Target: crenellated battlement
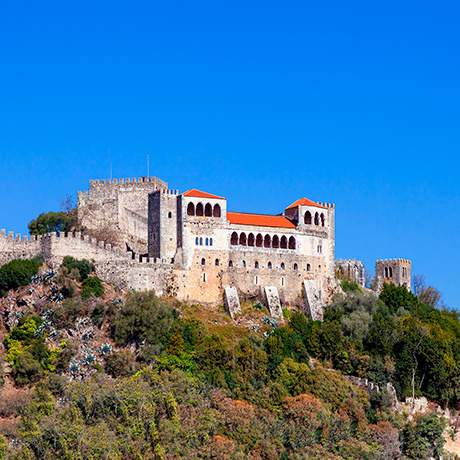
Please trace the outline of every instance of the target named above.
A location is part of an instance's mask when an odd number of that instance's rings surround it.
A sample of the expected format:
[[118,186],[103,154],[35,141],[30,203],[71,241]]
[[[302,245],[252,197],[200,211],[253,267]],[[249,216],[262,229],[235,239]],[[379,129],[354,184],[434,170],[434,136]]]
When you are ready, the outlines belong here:
[[8,231],[5,229],[1,229],[0,232],[0,238],[4,240],[17,242],[21,242],[38,241],[42,239],[44,235],[27,235],[16,233],[13,231],[6,232]]
[[124,185],[133,185],[156,184],[163,188],[167,188],[167,183],[163,181],[157,177],[153,176],[139,176],[141,177],[136,177],[104,179],[94,179],[90,180],[90,186],[108,186],[110,187]]
[[387,258],[385,259],[378,259],[377,258],[376,263],[405,263],[410,264],[412,263],[410,259],[400,258]]
[[179,190],[175,189],[161,189],[159,190],[161,194],[170,195],[178,195],[180,194]]
[[319,205],[326,208],[330,209],[334,209],[335,208],[335,204],[334,203],[322,202],[318,202]]

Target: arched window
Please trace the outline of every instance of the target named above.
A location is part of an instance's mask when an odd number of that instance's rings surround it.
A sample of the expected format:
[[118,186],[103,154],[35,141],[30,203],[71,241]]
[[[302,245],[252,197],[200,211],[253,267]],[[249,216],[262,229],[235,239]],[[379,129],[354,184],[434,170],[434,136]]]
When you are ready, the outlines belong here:
[[265,235],[264,240],[264,247],[266,248],[270,248],[271,246],[271,239],[270,235],[266,234],[268,235]]
[[388,275],[388,267],[384,267],[384,275],[387,279]]
[[280,240],[280,247],[283,249],[287,249],[288,245],[287,241],[287,237],[283,235]]
[[245,233],[243,233],[245,232],[241,233],[239,239],[239,243],[240,245],[245,246],[247,245],[247,238]]
[[215,266],[219,266],[220,264],[220,263],[219,259],[215,259]]
[[212,207],[210,203],[207,203],[205,206],[205,216],[208,217],[212,217]]
[[283,269],[284,271],[285,267],[285,263],[283,261],[280,266],[282,270]]
[[250,233],[248,236],[248,240],[247,242],[248,246],[254,246],[255,244],[255,238],[253,233]]
[[234,231],[231,235],[231,245],[237,245],[238,243],[238,234],[235,232]]
[[307,271],[311,271],[311,265],[309,264],[307,264]]
[[389,276],[391,279],[393,275],[392,268],[393,267],[389,267]]
[[209,241],[209,245],[212,246],[213,246],[213,238],[210,238]]
[[259,263],[257,260],[255,263],[255,268],[258,269],[259,267]]
[[320,216],[321,222],[321,226],[324,227],[325,225],[325,217],[323,213],[322,212]]
[[292,235],[289,239],[289,249],[296,249],[296,241],[294,237]]
[[168,212],[168,218],[172,218],[172,212]]
[[202,258],[201,261],[201,265],[204,266],[206,262],[205,258]]
[[200,243],[199,243],[202,247],[203,243],[203,239],[204,238],[200,237]]
[[263,236],[261,234],[257,234],[256,239],[256,246],[258,247],[262,247],[263,245]]
[[279,248],[279,237],[276,235],[274,235],[272,239],[272,247],[275,248]]
[[311,224],[312,222],[312,217],[310,211],[306,211],[304,215],[304,223],[307,224]]
[[215,204],[213,210],[213,217],[218,218],[222,217],[221,216],[221,209],[219,204]]
[[272,263],[269,261],[267,265],[268,270],[269,269],[272,269]]
[[315,225],[319,225],[319,215],[316,211],[314,219],[314,223]]
[[203,273],[202,276],[202,281],[205,282],[207,281],[207,277],[206,273]]
[[195,239],[195,244],[198,245],[199,245],[199,239],[197,236]]
[[196,216],[203,216],[204,211],[203,209],[203,205],[202,203],[198,203],[196,206]]
[[231,260],[230,259],[228,265],[231,269],[233,266],[233,261]]
[[209,244],[209,239],[207,238],[205,238],[205,245],[208,246]]
[[293,267],[296,272],[298,269],[298,264],[296,263],[294,263],[294,267]]
[[187,215],[190,216],[194,216],[195,214],[195,208],[194,204],[190,202],[187,207]]
[[242,264],[243,268],[246,268],[246,261],[244,260],[243,259]]

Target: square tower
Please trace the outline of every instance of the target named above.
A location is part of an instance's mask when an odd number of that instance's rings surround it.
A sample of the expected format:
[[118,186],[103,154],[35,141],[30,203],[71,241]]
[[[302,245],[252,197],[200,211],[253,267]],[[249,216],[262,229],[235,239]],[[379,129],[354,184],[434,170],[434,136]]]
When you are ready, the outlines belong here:
[[376,261],[375,288],[379,292],[385,283],[391,283],[400,286],[404,286],[409,290],[411,290],[411,282],[412,262],[408,259],[396,258],[398,259],[385,259]]

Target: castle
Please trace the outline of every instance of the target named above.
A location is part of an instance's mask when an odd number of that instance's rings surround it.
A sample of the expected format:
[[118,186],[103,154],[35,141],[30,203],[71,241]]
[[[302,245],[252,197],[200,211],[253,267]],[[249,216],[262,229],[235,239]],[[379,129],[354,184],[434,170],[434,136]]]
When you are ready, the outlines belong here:
[[[78,223],[83,232],[57,233],[31,238],[0,234],[0,264],[15,258],[41,255],[51,264],[59,264],[66,255],[94,260],[98,276],[123,288],[138,290],[152,289],[159,295],[173,296],[188,302],[215,304],[224,301],[232,316],[238,312],[240,299],[264,298],[273,316],[280,316],[282,304],[302,305],[314,319],[321,319],[323,306],[339,288],[336,278],[337,273],[365,286],[364,264],[356,260],[335,261],[335,204],[313,201],[304,197],[290,204],[278,215],[256,214],[228,211],[226,197],[194,189],[182,193],[169,189],[167,183],[155,177],[144,177],[135,179],[92,180],[88,191],[78,193]],[[384,282],[391,282],[411,288],[411,263],[407,258],[376,261],[375,289],[381,289]],[[110,235],[110,241],[98,241],[95,236]]]

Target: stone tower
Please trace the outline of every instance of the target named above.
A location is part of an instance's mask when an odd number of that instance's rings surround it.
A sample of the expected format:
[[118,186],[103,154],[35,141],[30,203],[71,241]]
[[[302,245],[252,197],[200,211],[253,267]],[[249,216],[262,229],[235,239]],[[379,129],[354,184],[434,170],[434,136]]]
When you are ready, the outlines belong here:
[[179,203],[179,194],[177,190],[162,189],[149,194],[148,201],[148,219],[149,223],[148,234],[148,255],[151,257],[164,259],[168,262],[172,262],[176,254],[178,244],[179,232],[178,234],[179,223],[181,219]]
[[379,292],[382,288],[384,283],[389,283],[401,286],[404,286],[411,291],[411,282],[412,262],[408,259],[396,258],[398,259],[385,259],[376,261],[375,289]]
[[78,222],[83,231],[97,233],[98,238],[107,241],[105,233],[111,233],[114,239],[109,242],[122,246],[127,245],[138,253],[147,253],[147,226],[148,194],[154,191],[167,189],[167,184],[156,177],[140,177],[138,178],[126,178],[107,180],[91,180],[89,191],[78,193]]

